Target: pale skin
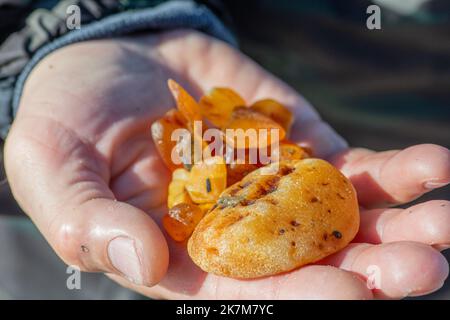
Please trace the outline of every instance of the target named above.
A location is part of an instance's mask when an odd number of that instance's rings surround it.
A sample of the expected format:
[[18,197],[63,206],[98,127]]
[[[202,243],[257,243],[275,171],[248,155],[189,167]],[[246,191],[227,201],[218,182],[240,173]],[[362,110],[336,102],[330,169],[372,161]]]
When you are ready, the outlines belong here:
[[[46,57],[33,71],[26,83],[18,112],[5,146],[5,161],[8,178],[16,200],[34,222],[56,252],[66,263],[79,266],[86,271],[103,272],[122,285],[150,297],[174,299],[291,299],[314,298],[352,299],[393,298],[424,295],[440,288],[448,275],[448,264],[439,251],[450,247],[450,202],[441,200],[430,201],[405,209],[394,209],[393,205],[407,203],[425,193],[450,183],[450,152],[446,148],[431,144],[417,145],[404,149],[377,153],[366,149],[348,149],[346,144],[297,92],[264,70],[241,53],[220,41],[194,31],[174,31],[165,33],[85,42],[63,48]],[[278,100],[293,110],[297,118],[293,134],[296,142],[310,145],[319,157],[327,157],[355,184],[361,205],[361,228],[354,242],[346,248],[320,262],[281,275],[253,280],[237,280],[204,273],[191,262],[184,247],[171,241],[160,227],[160,220],[165,211],[166,189],[170,176],[160,160],[150,137],[150,124],[175,104],[166,86],[167,78],[173,78],[199,98],[202,92],[214,86],[232,87],[249,102],[268,97]],[[369,289],[366,284],[367,269],[375,265],[380,269],[381,281],[379,289]],[[109,246],[115,238],[121,240],[115,251]]]

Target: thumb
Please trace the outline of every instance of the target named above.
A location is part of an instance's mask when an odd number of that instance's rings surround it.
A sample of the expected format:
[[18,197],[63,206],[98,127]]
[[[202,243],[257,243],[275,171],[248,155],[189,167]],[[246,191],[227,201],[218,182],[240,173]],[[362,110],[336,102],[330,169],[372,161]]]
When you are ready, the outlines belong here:
[[14,195],[22,208],[31,218],[58,255],[68,264],[77,266],[84,271],[97,271],[118,274],[137,284],[151,286],[159,282],[165,274],[168,264],[168,248],[164,236],[152,218],[143,211],[126,203],[117,201],[108,186],[109,167],[106,161],[99,156],[94,147],[81,141],[73,132],[57,123],[46,119],[24,119],[16,119],[5,144],[5,168]]

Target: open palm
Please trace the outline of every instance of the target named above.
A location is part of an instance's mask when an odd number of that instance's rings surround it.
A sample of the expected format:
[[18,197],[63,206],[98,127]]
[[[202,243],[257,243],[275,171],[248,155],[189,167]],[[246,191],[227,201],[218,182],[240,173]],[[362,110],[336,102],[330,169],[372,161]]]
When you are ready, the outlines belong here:
[[[86,42],[61,49],[44,59],[35,69],[27,81],[18,114],[6,144],[5,157],[7,173],[14,195],[23,209],[33,220],[55,250],[66,263],[80,266],[83,270],[104,272],[119,283],[151,297],[175,298],[260,299],[313,298],[360,299],[378,297],[400,298],[405,296],[426,294],[439,288],[448,274],[448,264],[438,250],[450,246],[450,202],[432,201],[404,209],[386,208],[394,204],[406,203],[426,192],[450,183],[450,151],[435,145],[418,145],[405,150],[377,153],[363,149],[347,149],[346,144],[297,93],[237,51],[217,40],[193,31],[175,31],[166,33]],[[212,86],[231,86],[249,102],[268,97],[276,99],[292,109],[297,118],[291,139],[312,146],[317,156],[329,159],[349,177],[355,185],[362,208],[360,232],[351,245],[317,264],[304,267],[285,274],[253,280],[237,280],[204,273],[192,263],[183,245],[175,243],[160,229],[160,219],[165,212],[166,190],[170,176],[159,158],[150,136],[150,124],[175,104],[166,86],[167,78],[173,78],[197,96]],[[367,286],[366,277],[376,287]]]

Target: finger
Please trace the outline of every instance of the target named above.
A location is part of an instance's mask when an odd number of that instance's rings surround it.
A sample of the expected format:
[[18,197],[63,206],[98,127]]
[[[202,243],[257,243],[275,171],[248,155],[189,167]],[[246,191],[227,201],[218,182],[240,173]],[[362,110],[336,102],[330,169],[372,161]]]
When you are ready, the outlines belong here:
[[382,298],[392,298],[396,299],[408,296],[416,296],[430,293],[440,288],[443,284],[448,275],[448,264],[444,257],[436,250],[429,246],[415,242],[408,242],[404,241],[378,245],[360,244],[352,244],[341,251],[323,260],[322,263],[332,265],[356,273],[365,278],[375,287],[374,293],[375,297]]
[[415,241],[430,245],[442,250],[450,247],[450,202],[442,200],[433,200],[404,209],[390,208],[392,209],[383,209],[363,210],[361,213],[361,221],[359,231],[354,241],[363,243],[367,242],[376,244],[400,241]]
[[[168,249],[165,239],[155,222],[144,212],[123,202],[116,201],[106,182],[108,181],[108,165],[96,152],[94,147],[79,140],[74,134],[57,123],[47,119],[21,118],[16,121],[8,138],[5,153],[7,173],[15,196],[22,207],[30,216],[56,252],[66,263],[77,266],[86,271],[99,271],[115,273],[128,278],[137,283],[150,286],[158,282],[164,276],[168,263]],[[32,137],[26,133],[22,126],[33,127]]]
[[133,159],[127,168],[111,180],[110,186],[114,194],[118,200],[127,202],[145,210],[156,207],[162,204],[167,197],[167,187],[170,175],[154,149],[153,142],[145,141],[149,144],[140,154],[137,158]]
[[[372,299],[372,293],[361,279],[353,273],[344,271],[334,267],[326,266],[310,266],[301,268],[288,273],[259,279],[241,280],[217,276],[205,273],[193,263],[187,252],[185,245],[169,241],[170,251],[170,265],[166,276],[158,285],[151,288],[145,288],[141,286],[137,286],[120,277],[112,276],[114,280],[127,287],[154,298],[175,299]],[[158,214],[163,215],[163,210]]]
[[[322,122],[319,116],[309,103],[294,90],[286,84],[266,71],[253,61],[235,49],[220,41],[214,40],[201,33],[186,33],[182,31],[164,33],[161,43],[160,48],[170,65],[184,65],[189,66],[185,72],[197,88],[197,96],[213,87],[229,87],[235,90],[250,104],[260,99],[269,98],[275,99],[290,109],[294,115],[296,125],[292,133],[297,142],[307,145],[312,145],[315,156],[326,157],[333,153],[346,147],[345,141],[330,127]],[[188,46],[194,49],[182,56],[174,53],[179,51],[172,48],[180,46],[181,41],[183,46]],[[217,63],[217,57],[221,57],[221,63]],[[185,85],[181,79],[180,84]]]
[[446,148],[431,144],[422,144],[398,151],[375,152],[363,149],[357,149],[349,150],[338,155],[332,159],[333,164],[343,171],[346,176],[350,178],[357,191],[359,200],[362,205],[368,207],[389,205],[409,202],[427,192],[446,185],[450,182],[450,151]]
[[[126,200],[125,202],[129,204],[146,212],[151,212],[153,218],[153,211],[156,207],[156,203],[154,200],[155,196],[153,192],[150,190],[144,190],[144,191]],[[166,193],[166,191],[167,187],[162,187],[160,192],[162,193]]]
[[220,277],[211,274],[205,275],[201,285],[195,293],[188,293],[180,291],[168,290],[163,284],[150,288],[139,287],[129,283],[125,279],[115,276],[110,278],[145,295],[152,297],[174,299],[222,299],[247,300],[251,299],[258,300],[291,299],[318,299],[351,300],[372,299],[372,293],[361,279],[353,274],[340,269],[328,266],[307,266],[286,274],[272,277],[250,280],[242,280]]

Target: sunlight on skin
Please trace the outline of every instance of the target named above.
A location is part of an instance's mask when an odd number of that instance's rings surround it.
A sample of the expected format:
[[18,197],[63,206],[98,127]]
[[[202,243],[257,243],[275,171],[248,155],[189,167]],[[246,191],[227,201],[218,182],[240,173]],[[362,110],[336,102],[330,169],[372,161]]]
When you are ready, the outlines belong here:
[[[445,248],[450,244],[450,205],[446,201],[425,203],[411,208],[411,215],[398,211],[389,211],[383,206],[408,202],[426,192],[450,182],[450,150],[434,145],[418,145],[405,150],[379,153],[361,149],[347,150],[346,144],[295,91],[234,49],[219,41],[193,31],[174,31],[155,35],[84,42],[61,49],[47,57],[35,68],[27,81],[18,114],[6,143],[5,160],[8,177],[15,197],[62,259],[87,271],[103,271],[120,284],[152,297],[174,298],[237,299],[279,298],[286,299],[315,298],[348,299],[395,298],[429,293],[438,289],[448,274],[448,263],[434,247]],[[219,277],[204,273],[193,264],[182,245],[176,244],[165,236],[159,225],[163,213],[169,176],[150,141],[149,124],[174,105],[166,84],[168,78],[173,78],[198,98],[202,92],[214,86],[232,87],[250,103],[269,97],[281,102],[294,112],[297,120],[292,135],[296,142],[312,146],[317,156],[328,158],[350,178],[355,185],[362,205],[379,209],[369,210],[362,208],[362,226],[355,243],[316,265],[307,266],[282,275],[246,281]],[[381,287],[371,291],[366,285],[366,269],[375,263],[381,271]],[[113,239],[127,239],[111,247]],[[121,252],[130,262],[119,261]]]

